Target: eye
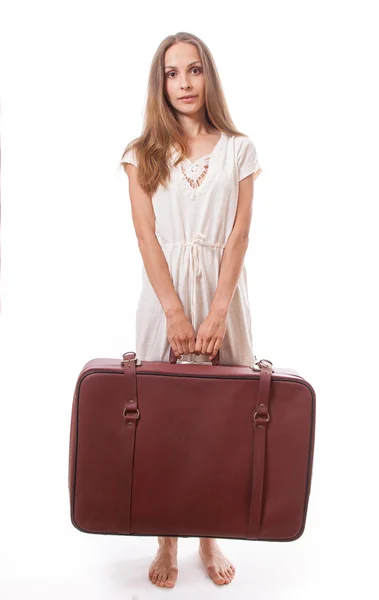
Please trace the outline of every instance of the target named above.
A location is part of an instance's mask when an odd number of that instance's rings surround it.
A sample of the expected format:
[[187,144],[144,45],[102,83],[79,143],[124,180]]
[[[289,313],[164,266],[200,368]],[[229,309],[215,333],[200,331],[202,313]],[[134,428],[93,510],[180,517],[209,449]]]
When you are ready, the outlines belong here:
[[[199,67],[194,67],[190,70],[193,71],[195,69],[196,69],[200,72],[201,72],[201,68]],[[175,73],[175,71],[171,71],[166,74],[167,76],[167,77],[171,78],[173,77],[168,77],[173,73]]]

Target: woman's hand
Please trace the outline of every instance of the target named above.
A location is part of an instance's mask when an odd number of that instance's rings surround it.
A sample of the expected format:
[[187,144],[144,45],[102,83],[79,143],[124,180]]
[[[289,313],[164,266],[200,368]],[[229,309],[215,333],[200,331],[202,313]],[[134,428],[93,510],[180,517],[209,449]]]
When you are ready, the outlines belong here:
[[195,331],[191,323],[185,314],[183,310],[172,311],[169,315],[166,315],[167,335],[170,344],[177,358],[178,358],[183,354],[195,353]]
[[195,353],[209,355],[210,360],[213,360],[217,353],[226,334],[226,315],[214,312],[210,312],[201,324],[198,330],[196,337]]

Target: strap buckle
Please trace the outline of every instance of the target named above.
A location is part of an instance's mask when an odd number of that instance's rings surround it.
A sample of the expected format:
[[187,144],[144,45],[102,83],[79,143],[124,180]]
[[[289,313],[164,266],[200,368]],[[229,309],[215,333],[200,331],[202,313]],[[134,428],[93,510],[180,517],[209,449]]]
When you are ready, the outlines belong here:
[[[136,354],[134,351],[128,351],[130,352],[125,352],[123,355],[123,360],[122,358],[121,363],[122,367],[125,363],[126,362],[130,362],[134,361],[136,362],[136,366],[140,366],[142,363],[140,359],[137,359]],[[135,355],[131,358],[124,358],[128,355],[132,355],[130,354]]]
[[267,367],[271,369],[269,370],[272,370],[273,363],[270,360],[266,359],[262,359],[251,365],[250,364],[250,368],[255,371],[261,371],[262,366],[263,367]]
[[140,417],[140,412],[138,408],[137,407],[136,411],[128,411],[127,407],[125,407],[123,413],[124,418],[128,417],[132,414],[138,413],[137,414],[136,419],[137,421]]
[[[266,419],[264,419],[264,422],[269,422],[270,420],[270,415],[268,412],[264,413],[258,413],[257,410],[254,414],[254,421],[257,421],[257,418],[263,418],[266,417]],[[258,417],[257,416],[258,414]]]

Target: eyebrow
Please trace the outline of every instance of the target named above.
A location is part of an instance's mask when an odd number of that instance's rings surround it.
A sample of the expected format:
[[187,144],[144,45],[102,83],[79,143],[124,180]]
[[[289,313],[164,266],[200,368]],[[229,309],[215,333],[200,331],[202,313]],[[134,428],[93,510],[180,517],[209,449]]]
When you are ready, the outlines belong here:
[[[198,60],[196,61],[195,61],[191,63],[188,64],[188,66],[190,66],[194,64],[199,63],[201,64],[201,62],[202,61]],[[174,68],[174,69],[177,67],[173,66],[166,66],[165,69],[170,68]]]

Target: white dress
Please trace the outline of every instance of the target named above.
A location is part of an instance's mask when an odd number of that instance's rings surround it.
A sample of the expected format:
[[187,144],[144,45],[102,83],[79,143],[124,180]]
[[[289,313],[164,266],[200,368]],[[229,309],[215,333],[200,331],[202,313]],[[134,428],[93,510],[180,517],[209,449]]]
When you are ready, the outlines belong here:
[[[186,315],[195,329],[195,336],[200,325],[208,313],[216,290],[224,247],[232,230],[237,208],[239,181],[254,172],[254,181],[262,170],[259,164],[255,146],[249,137],[228,135],[221,131],[221,136],[212,152],[191,163],[187,158],[174,168],[173,164],[179,153],[172,147],[170,167],[170,179],[165,190],[160,184],[152,199],[156,222],[156,236],[165,256],[174,286],[182,304]],[[167,337],[166,318],[161,304],[149,280],[143,264],[142,271],[142,288],[136,314],[136,354],[138,359],[153,361],[169,361],[170,344]],[[252,365],[255,360],[245,264],[242,271],[229,307],[226,320],[226,333],[219,349],[219,364]],[[179,362],[209,362],[209,355],[183,354]],[[121,160],[138,166],[134,152],[128,151]],[[196,185],[196,179],[199,187],[192,187],[190,180]]]

